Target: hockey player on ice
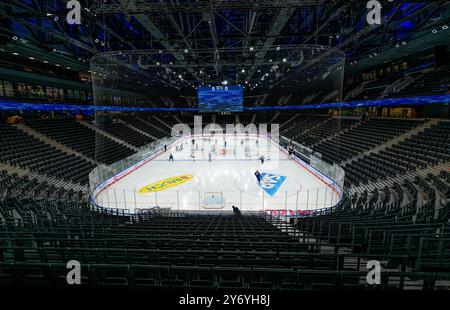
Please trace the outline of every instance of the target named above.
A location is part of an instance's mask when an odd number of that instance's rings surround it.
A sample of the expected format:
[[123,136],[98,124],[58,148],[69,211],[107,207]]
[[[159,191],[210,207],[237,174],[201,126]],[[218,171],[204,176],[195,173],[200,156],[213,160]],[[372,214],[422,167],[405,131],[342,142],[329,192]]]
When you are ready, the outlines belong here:
[[259,171],[257,170],[256,169],[255,176],[256,178],[259,185],[261,182],[261,175]]

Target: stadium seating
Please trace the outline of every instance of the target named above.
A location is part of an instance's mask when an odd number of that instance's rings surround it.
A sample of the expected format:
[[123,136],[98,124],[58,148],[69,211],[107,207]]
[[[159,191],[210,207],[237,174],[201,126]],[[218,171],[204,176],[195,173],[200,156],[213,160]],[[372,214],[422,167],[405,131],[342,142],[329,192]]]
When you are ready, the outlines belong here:
[[391,146],[377,153],[371,153],[350,163],[345,166],[347,184],[353,184],[357,185],[361,182],[366,184],[369,180],[373,181],[406,173],[408,171],[414,171],[419,168],[424,168],[436,165],[440,162],[450,162],[450,122],[439,122],[439,123],[417,134],[412,137]]
[[412,83],[394,95],[398,97],[404,97],[420,95],[440,94],[448,92],[448,86],[450,83],[449,72],[450,74],[450,67],[444,67],[435,72],[434,70],[430,71],[425,74],[420,76]]
[[48,201],[59,200],[81,202],[85,193],[80,191],[68,190],[52,185],[48,185],[46,181],[39,181],[37,178],[31,179],[27,177],[19,177],[17,173],[10,175],[4,170],[0,170],[0,198],[16,198],[25,199],[44,200]]
[[[82,274],[82,288],[161,288],[184,287],[192,288],[293,290],[312,289],[369,289],[366,280],[366,262],[373,259],[379,260],[384,268],[382,288],[397,289],[413,288],[422,289],[439,288],[442,280],[449,280],[450,230],[450,173],[444,169],[440,173],[409,179],[387,186],[346,196],[340,204],[333,208],[293,218],[289,222],[266,213],[257,213],[234,216],[225,211],[220,214],[194,214],[172,211],[150,212],[132,216],[119,210],[103,210],[87,204],[87,193],[59,188],[41,181],[0,171],[0,287],[43,287],[50,288],[66,285],[66,263],[69,258],[81,261],[90,272]],[[370,119],[361,123],[356,120],[342,120],[321,116],[298,116],[284,131],[317,151],[332,141],[344,152],[323,153],[328,160],[338,162],[385,143],[423,123],[419,120]],[[449,161],[449,123],[442,121],[414,135],[377,152],[372,152],[346,165],[346,188],[365,182],[402,175],[426,167]],[[73,120],[49,120],[45,121],[28,121],[28,125],[61,143],[86,154],[83,144],[92,144],[95,139],[94,131]],[[40,145],[54,152],[59,152],[12,126],[2,125],[2,141],[13,138],[20,155],[29,147],[35,149]],[[100,135],[110,148],[109,161],[124,158],[118,153],[127,148]],[[137,127],[136,119],[121,116],[122,121]],[[15,154],[12,163],[25,161],[28,157]],[[13,153],[2,147],[2,161]],[[154,127],[141,126],[140,130],[154,133]],[[65,171],[59,166],[58,177]],[[120,136],[129,142],[133,137]]]
[[158,139],[165,137],[170,136],[171,134],[170,130],[161,124],[150,116],[147,118],[140,118],[129,116],[121,118],[126,122],[133,126],[133,127],[137,128]]
[[341,131],[350,129],[352,125],[358,122],[357,120],[336,118],[332,118],[325,121],[317,126],[306,132],[304,132],[299,135],[295,137],[295,141],[306,146],[311,147],[319,142],[324,139],[330,138]]
[[[215,309],[221,304],[281,308],[280,302],[294,304],[288,310],[305,307],[306,300],[316,307],[329,300],[333,307],[365,307],[379,301],[386,307],[393,304],[386,298],[374,298],[376,291],[392,291],[399,300],[403,290],[450,291],[450,1],[265,0],[65,0],[0,0],[0,296],[4,309],[24,301],[66,308],[92,291],[101,310],[110,310],[109,304],[140,302],[145,307],[185,307]],[[439,307],[436,293],[422,300]],[[92,299],[81,306],[94,309]],[[399,310],[410,310],[402,299]],[[413,291],[407,301],[421,295]],[[18,291],[18,299],[6,291]],[[114,294],[101,294],[111,288]]]
[[75,183],[88,184],[88,175],[95,165],[78,156],[68,154],[57,149],[53,146],[44,143],[29,135],[16,127],[0,124],[0,142],[1,146],[0,151],[0,161],[7,163],[13,166],[17,166],[46,175],[52,176],[71,181]]
[[[35,208],[30,201],[5,199],[0,201],[2,213],[0,247],[0,286],[25,287],[41,286],[54,287],[65,283],[63,262],[69,257],[83,262],[84,266],[89,266],[90,274],[84,274],[82,285],[86,287],[207,287],[230,288],[300,289],[335,288],[367,288],[367,284],[359,278],[365,275],[365,266],[362,261],[375,257],[382,260],[387,268],[408,267],[413,270],[409,273],[386,273],[386,277],[402,276],[405,281],[417,271],[428,273],[431,278],[418,286],[433,285],[440,279],[438,274],[431,274],[436,266],[435,262],[443,259],[450,249],[447,245],[438,251],[423,255],[425,248],[439,246],[439,235],[448,235],[448,228],[441,219],[432,223],[416,224],[401,215],[406,214],[397,204],[368,206],[364,209],[354,208],[346,202],[330,214],[301,218],[295,221],[295,228],[285,223],[279,229],[271,217],[256,214],[247,216],[166,214],[151,213],[134,218],[119,218],[109,213],[94,213],[84,205],[65,202],[49,203],[44,212]],[[386,288],[403,288],[404,282],[387,281],[382,285]],[[19,220],[13,218],[10,210],[19,206],[22,211]],[[19,273],[23,277],[13,277]]]
[[306,131],[324,122],[329,118],[326,116],[316,116],[300,115],[294,120],[283,128],[282,135],[292,140],[296,141],[297,137],[302,134]]
[[156,121],[154,119],[150,122],[145,121],[140,118],[132,116],[123,116],[119,118],[133,127],[134,127],[156,138],[161,138],[166,136],[170,136],[170,134],[169,130],[164,130],[162,126],[158,126]]
[[450,199],[450,180],[449,175],[450,173],[447,171],[441,171],[441,172],[438,176],[436,175],[428,174],[427,179],[427,181],[431,182],[437,189],[437,190],[441,192],[446,199]]
[[116,142],[111,140],[100,134],[73,120],[41,120],[37,121],[29,121],[27,124],[33,128],[41,132],[51,138],[91,158],[103,163],[110,164],[118,161],[133,154],[134,151]]
[[131,128],[121,123],[117,122],[113,122],[105,121],[98,125],[99,128],[104,131],[135,147],[141,147],[155,140],[150,137],[146,136]]
[[360,100],[375,99],[379,99],[382,95],[383,91],[399,77],[398,75],[394,75],[380,79],[376,79],[365,83],[364,86],[363,90],[356,96],[349,98],[349,100]]
[[322,154],[323,159],[331,163],[340,163],[386,142],[408,131],[413,129],[423,123],[423,121],[417,120],[409,120],[397,119],[393,121],[381,118],[372,118],[367,121],[335,137],[316,145],[313,149]]

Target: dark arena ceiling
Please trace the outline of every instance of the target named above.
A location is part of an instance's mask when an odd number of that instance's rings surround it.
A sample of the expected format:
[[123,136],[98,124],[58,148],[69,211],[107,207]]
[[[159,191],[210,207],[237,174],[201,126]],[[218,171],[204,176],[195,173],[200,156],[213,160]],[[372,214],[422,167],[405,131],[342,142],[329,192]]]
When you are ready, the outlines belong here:
[[[322,1],[306,0],[253,0],[226,1],[216,0],[152,0],[84,0],[80,1],[82,9],[81,25],[69,25],[66,21],[67,12],[66,1],[56,0],[9,0],[0,2],[0,23],[1,53],[7,53],[0,58],[12,61],[18,57],[25,57],[34,60],[58,65],[60,70],[90,72],[90,58],[106,52],[134,50],[146,50],[136,60],[136,65],[150,75],[149,82],[172,86],[178,89],[225,82],[247,85],[252,89],[272,87],[278,83],[291,84],[309,81],[344,67],[324,50],[340,53],[345,56],[345,72],[350,73],[378,64],[428,49],[435,45],[450,42],[450,32],[447,25],[450,18],[450,1],[381,1],[383,21],[381,25],[369,25],[366,20],[368,12],[366,1],[343,0]],[[317,48],[298,48],[310,45]]]

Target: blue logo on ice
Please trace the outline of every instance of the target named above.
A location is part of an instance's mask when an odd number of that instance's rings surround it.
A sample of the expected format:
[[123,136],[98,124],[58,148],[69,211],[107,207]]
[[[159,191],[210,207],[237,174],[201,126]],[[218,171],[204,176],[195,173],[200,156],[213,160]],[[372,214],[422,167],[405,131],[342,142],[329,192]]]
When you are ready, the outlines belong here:
[[259,186],[268,194],[273,197],[281,186],[285,180],[287,178],[284,176],[266,173],[261,173],[261,182]]

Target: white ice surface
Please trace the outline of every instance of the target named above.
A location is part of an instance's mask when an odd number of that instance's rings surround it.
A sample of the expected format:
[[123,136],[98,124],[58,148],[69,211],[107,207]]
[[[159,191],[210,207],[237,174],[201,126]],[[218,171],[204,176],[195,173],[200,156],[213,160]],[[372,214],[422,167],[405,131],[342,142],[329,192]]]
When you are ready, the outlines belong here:
[[[231,210],[232,205],[244,210],[254,211],[281,210],[293,211],[322,209],[335,205],[339,200],[339,195],[326,184],[280,150],[278,146],[263,138],[237,138],[230,136],[224,137],[197,139],[193,145],[191,139],[181,139],[164,153],[112,185],[100,193],[95,200],[100,207],[126,209],[132,213],[157,206],[174,210]],[[287,177],[272,197],[258,185],[254,175],[255,170],[266,173]],[[194,175],[190,181],[164,190],[148,193],[141,193],[140,189],[158,181],[180,175]],[[175,157],[173,162],[168,161],[170,152]],[[266,159],[262,165],[259,159],[262,154]],[[177,151],[175,147],[183,145],[183,151]],[[212,161],[208,160],[211,152]]]

